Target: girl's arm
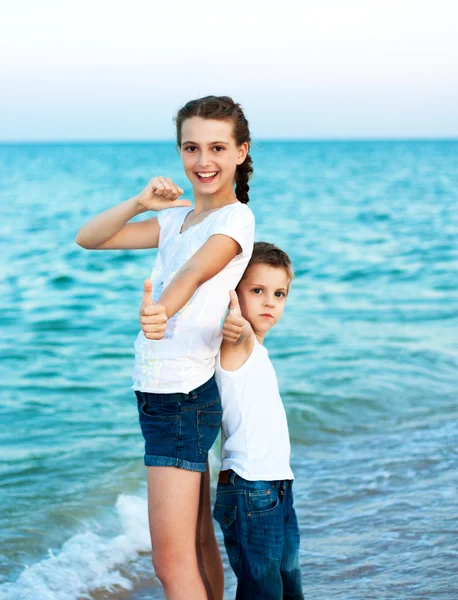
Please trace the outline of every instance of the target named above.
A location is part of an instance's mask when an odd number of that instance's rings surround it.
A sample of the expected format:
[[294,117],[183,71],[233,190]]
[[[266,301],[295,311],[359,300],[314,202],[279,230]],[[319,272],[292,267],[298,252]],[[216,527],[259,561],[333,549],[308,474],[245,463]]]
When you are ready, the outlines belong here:
[[240,253],[240,246],[234,239],[223,234],[216,234],[211,236],[203,245],[182,267],[177,273],[171,282],[164,290],[157,303],[148,305],[143,300],[140,310],[140,321],[143,333],[147,339],[156,340],[163,339],[166,330],[167,320],[175,314],[188,302],[199,287],[218,273],[236,256]]
[[167,208],[186,206],[193,206],[189,200],[176,200],[184,191],[167,178],[157,177],[151,180],[139,195],[101,213],[82,226],[77,235],[76,242],[81,246],[87,249],[137,249],[158,247],[159,240],[160,226],[156,217],[151,218],[141,222],[129,223],[127,222],[137,215],[150,210],[158,211]]
[[127,223],[132,217],[147,211],[138,204],[136,196],[124,202],[104,211],[82,226],[76,237],[76,243],[87,249],[127,249],[154,248],[158,246],[160,229],[158,219],[154,217],[137,223]]
[[190,299],[200,286],[225,268],[233,258],[239,254],[241,249],[238,243],[231,237],[221,234],[211,235],[203,245],[181,268],[170,283],[164,290],[157,302],[165,307],[168,319],[178,312]]

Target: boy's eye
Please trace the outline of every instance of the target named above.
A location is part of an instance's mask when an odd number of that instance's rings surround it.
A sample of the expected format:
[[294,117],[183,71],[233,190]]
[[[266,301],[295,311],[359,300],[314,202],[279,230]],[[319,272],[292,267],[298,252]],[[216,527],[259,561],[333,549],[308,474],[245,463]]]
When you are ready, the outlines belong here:
[[283,292],[279,291],[274,294],[279,297],[283,297],[287,295]]
[[251,291],[253,291],[253,293],[258,294],[262,292],[261,288],[255,288]]

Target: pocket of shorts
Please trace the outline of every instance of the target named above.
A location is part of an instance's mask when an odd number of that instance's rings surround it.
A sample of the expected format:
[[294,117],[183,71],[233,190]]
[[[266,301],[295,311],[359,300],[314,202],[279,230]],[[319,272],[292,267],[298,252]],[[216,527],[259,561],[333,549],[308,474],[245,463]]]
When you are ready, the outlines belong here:
[[222,418],[222,410],[220,409],[218,410],[199,410],[197,415],[198,423],[199,427],[203,426],[211,428],[218,428],[221,426]]
[[140,426],[145,440],[147,453],[152,454],[158,453],[154,449],[154,445],[158,444],[162,446],[171,442],[174,443],[178,436],[178,427],[179,415],[160,415],[154,411],[152,415],[148,411],[148,405],[146,401],[141,401],[139,404],[139,416]]
[[222,411],[221,408],[218,410],[197,410],[197,423],[198,439],[199,453],[202,455],[206,455],[216,439],[222,422]]
[[178,420],[178,415],[174,414],[161,414],[156,406],[151,405],[147,404],[149,403],[145,400],[140,403],[140,410],[141,414],[149,418],[159,422],[174,422]]
[[262,516],[268,514],[276,509],[280,503],[278,494],[275,489],[272,487],[261,490],[248,491],[248,503],[250,512],[250,516]]

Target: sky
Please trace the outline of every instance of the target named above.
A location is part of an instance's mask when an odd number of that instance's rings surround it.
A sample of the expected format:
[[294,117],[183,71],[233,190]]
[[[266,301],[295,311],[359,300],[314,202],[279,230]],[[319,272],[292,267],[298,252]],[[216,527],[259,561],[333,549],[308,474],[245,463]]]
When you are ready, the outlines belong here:
[[173,140],[174,132],[173,116],[186,101],[209,94],[230,95],[244,107],[254,139],[458,138],[458,2],[454,0],[233,0],[229,2],[189,0],[72,0],[14,0],[0,8],[0,141],[109,140]]

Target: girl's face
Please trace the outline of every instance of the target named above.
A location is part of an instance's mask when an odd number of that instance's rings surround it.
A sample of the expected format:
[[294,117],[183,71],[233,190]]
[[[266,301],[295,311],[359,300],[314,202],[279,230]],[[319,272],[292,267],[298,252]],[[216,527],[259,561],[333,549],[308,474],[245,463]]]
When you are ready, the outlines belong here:
[[226,120],[204,119],[200,117],[192,117],[184,121],[182,125],[180,152],[185,172],[193,187],[195,193],[209,195],[219,192],[228,193],[233,193],[234,178],[237,165],[242,164],[248,152],[248,142],[237,147],[233,135],[233,122]]

